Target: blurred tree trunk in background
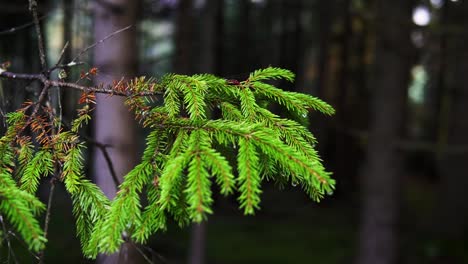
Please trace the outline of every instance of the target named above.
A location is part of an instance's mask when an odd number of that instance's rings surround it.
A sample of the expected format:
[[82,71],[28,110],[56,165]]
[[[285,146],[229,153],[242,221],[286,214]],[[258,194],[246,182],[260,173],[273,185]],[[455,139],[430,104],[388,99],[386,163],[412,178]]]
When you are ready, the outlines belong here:
[[446,2],[448,9],[447,28],[453,29],[451,34],[448,38],[448,48],[446,52],[447,60],[445,75],[445,88],[443,93],[441,105],[445,120],[441,120],[442,125],[439,131],[439,145],[447,145],[449,148],[441,148],[442,152],[439,158],[439,166],[441,178],[441,202],[437,217],[439,228],[445,238],[459,238],[466,234],[468,226],[468,204],[465,197],[468,186],[468,120],[466,116],[468,112],[468,91],[467,87],[468,79],[468,35],[466,31],[468,27],[468,2],[464,1],[457,2]]
[[350,156],[350,143],[352,140],[346,130],[349,126],[349,118],[354,116],[353,113],[353,109],[348,109],[348,96],[351,85],[352,79],[349,75],[350,67],[349,68],[350,54],[350,43],[352,35],[351,25],[352,21],[351,14],[351,0],[343,0],[341,11],[341,27],[342,27],[339,38],[340,44],[340,66],[338,72],[337,92],[335,110],[336,108],[336,115],[334,119],[336,123],[335,152],[336,157],[335,162],[335,174],[338,179],[342,178],[346,178],[346,175],[350,170],[347,157]]
[[281,19],[281,1],[267,1],[265,9],[265,17],[267,28],[265,29],[266,33],[266,37],[268,42],[263,49],[261,61],[261,65],[266,66],[270,65],[273,66],[279,66],[281,53],[280,47],[283,22]]
[[424,95],[424,115],[423,124],[424,128],[422,134],[423,139],[433,142],[437,141],[440,129],[443,122],[441,114],[441,105],[444,95],[444,91],[446,87],[446,77],[448,68],[447,53],[448,34],[447,30],[448,8],[449,4],[447,3],[442,6],[439,17],[438,28],[443,30],[432,32],[429,36],[426,50],[427,54],[424,59],[423,62],[428,71],[429,77],[429,83]]
[[[219,69],[220,65],[218,65],[219,60],[218,55],[222,48],[223,47],[218,47],[223,44],[222,34],[223,18],[223,1],[215,0],[205,0],[203,5],[199,13],[199,19],[200,23],[198,28],[200,29],[197,35],[198,43],[198,47],[197,57],[195,58],[196,62],[196,67],[195,72],[205,73],[218,74],[221,69]],[[207,222],[203,222],[192,225],[190,245],[188,259],[188,264],[200,264],[205,263],[206,237]],[[180,39],[190,39],[190,36],[181,36]],[[190,26],[185,24],[178,24],[177,27]],[[186,62],[191,60],[187,57]],[[189,40],[190,44],[194,42]],[[186,21],[178,21],[182,23]]]
[[[288,69],[294,72],[297,72],[298,66],[298,61],[301,54],[299,50],[299,43],[301,31],[300,26],[300,21],[303,17],[299,15],[303,10],[303,5],[302,1],[294,0],[296,1],[281,1],[281,20],[282,24],[281,28],[280,53],[280,63],[281,67]],[[282,88],[286,90],[290,84],[286,82],[282,82]]]
[[223,15],[220,8],[222,6],[219,0],[205,0],[204,6],[201,9],[199,16],[200,23],[199,28],[200,28],[199,35],[199,49],[197,61],[197,72],[206,73],[215,73],[217,46],[222,43],[222,36],[217,35],[219,29],[217,24],[219,20],[219,16]]
[[184,74],[190,74],[193,70],[193,61],[194,37],[194,29],[195,25],[194,12],[193,8],[194,6],[193,0],[180,0],[178,4],[176,23],[175,42],[175,51],[174,64],[173,69],[175,73]]
[[318,71],[317,75],[318,79],[317,84],[318,88],[321,92],[316,95],[318,96],[323,96],[323,90],[325,86],[328,74],[327,68],[327,64],[329,57],[329,49],[331,32],[332,20],[332,7],[335,1],[333,0],[327,1],[319,1],[318,7],[319,13],[319,44],[318,67]]
[[216,39],[214,41],[215,50],[214,51],[214,73],[221,76],[225,75],[224,58],[223,59],[224,46],[225,26],[224,11],[225,5],[224,0],[213,0],[216,4],[216,11],[214,19],[215,27],[214,35]]
[[191,224],[192,225],[190,244],[188,264],[201,264],[206,263],[206,236],[207,222],[203,221],[205,222]]
[[397,263],[398,253],[397,255],[399,196],[399,181],[401,170],[401,154],[397,152],[396,142],[401,134],[405,105],[405,98],[407,89],[409,73],[409,38],[411,18],[411,1],[403,0],[388,1],[384,0],[377,0],[377,11],[376,15],[377,31],[374,72],[371,82],[372,93],[371,98],[371,117],[366,162],[364,166],[362,181],[362,207],[360,240],[357,264],[390,264]]
[[[66,63],[70,62],[72,58],[73,42],[73,30],[74,14],[73,9],[75,5],[74,0],[62,0],[63,16],[63,45],[68,42],[68,48],[64,52],[63,56],[62,63]],[[61,97],[64,102],[63,105],[63,115],[68,118],[74,117],[76,106],[76,102],[77,100],[75,95],[79,93],[70,89],[61,89]]]
[[[316,43],[321,40],[321,36],[317,36],[317,31],[319,33],[322,25],[320,20],[315,17],[321,17],[321,14],[317,7],[323,1],[316,1],[302,0],[302,4],[304,8],[300,12],[300,16],[304,17],[300,23],[301,29],[301,34],[298,45],[300,46],[300,50],[298,60],[298,65],[296,81],[296,91],[311,94],[317,96],[318,92],[317,81],[318,77],[317,72],[317,62],[320,55],[319,50],[320,46]],[[328,3],[331,1],[324,1]]]
[[[94,1],[94,32],[95,41],[102,39],[113,32],[126,26],[133,25],[133,27],[114,36],[101,45],[97,45],[94,49],[94,61],[95,65],[101,73],[96,80],[97,84],[111,84],[114,80],[119,81],[123,76],[127,79],[136,75],[138,57],[136,27],[139,1],[129,0],[108,0],[104,1]],[[97,105],[95,113],[94,126],[95,130],[94,137],[97,142],[108,145],[108,151],[117,176],[121,182],[123,176],[137,164],[137,145],[136,124],[131,114],[123,104],[123,99],[117,96],[97,95]],[[102,189],[107,196],[111,198],[115,196],[116,188],[107,163],[100,149],[95,148],[94,155],[93,171],[96,182]],[[99,259],[101,263],[138,263],[138,253],[130,243],[125,243],[121,248],[120,252],[109,256],[101,256]]]
[[[331,0],[325,1],[319,0],[317,5],[318,15],[318,44],[317,81],[317,86],[315,95],[325,100],[329,99],[324,97],[326,93],[329,76],[330,71],[329,70],[331,38],[332,34],[332,27],[334,19],[333,9],[337,2],[336,0]],[[325,148],[328,142],[329,136],[329,125],[324,125],[315,127],[314,135],[315,134],[319,143],[318,145],[320,153],[325,153]],[[329,120],[318,113],[312,113],[312,118],[317,122],[321,124],[327,124]]]

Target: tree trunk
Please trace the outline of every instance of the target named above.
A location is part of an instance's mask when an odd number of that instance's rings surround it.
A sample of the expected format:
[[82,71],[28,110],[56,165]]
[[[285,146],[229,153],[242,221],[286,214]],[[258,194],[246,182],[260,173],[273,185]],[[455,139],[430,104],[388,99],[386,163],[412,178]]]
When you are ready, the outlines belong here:
[[449,18],[447,27],[460,29],[456,33],[448,37],[448,42],[446,72],[447,73],[442,105],[442,113],[444,113],[444,120],[440,120],[443,124],[439,130],[439,144],[448,146],[448,148],[442,148],[442,154],[439,158],[439,166],[441,178],[441,201],[438,220],[439,230],[442,234],[444,238],[452,239],[462,237],[468,229],[468,204],[463,198],[466,194],[468,187],[468,153],[466,149],[468,145],[468,119],[465,117],[468,110],[468,90],[466,86],[468,82],[468,50],[466,44],[468,40],[468,36],[464,30],[468,25],[468,18],[466,15],[468,11],[468,3],[464,1],[452,3],[447,1]]
[[[326,95],[326,91],[330,89],[329,75],[330,71],[329,69],[330,55],[330,49],[332,30],[332,26],[334,18],[333,9],[337,4],[337,0],[329,0],[327,1],[319,0],[317,4],[318,14],[317,13],[318,35],[318,41],[317,82],[314,95],[327,100]],[[325,118],[321,115],[317,113],[312,113],[310,118],[323,125],[314,128],[314,133],[319,143],[318,146],[320,153],[324,153],[330,137],[330,127],[328,118]]]
[[[199,38],[199,43],[198,62],[196,72],[216,74],[216,69],[221,70],[217,67],[219,49],[222,44],[222,34],[218,35],[215,33],[222,32],[222,23],[217,24],[217,22],[222,22],[223,14],[221,1],[217,0],[206,0],[200,14],[201,23],[200,26],[201,30],[198,32]],[[201,264],[205,263],[206,232],[207,226],[206,222],[197,223],[192,225],[190,247],[189,249],[188,264]],[[182,37],[179,38],[185,40],[190,39],[190,36]],[[178,27],[183,27],[188,25],[178,24]],[[181,43],[177,43],[177,45],[184,45]]]
[[203,73],[214,73],[216,61],[216,51],[220,43],[222,44],[221,36],[217,36],[218,31],[219,31],[217,23],[222,13],[220,8],[221,4],[219,0],[205,0],[205,4],[202,9],[200,15],[200,20],[201,20],[199,33],[200,39],[198,63],[197,71]]
[[[129,78],[135,76],[137,69],[137,59],[138,55],[136,33],[137,11],[140,1],[126,0],[94,1],[94,31],[95,41],[99,41],[118,29],[131,25],[133,27],[116,35],[95,47],[94,52],[94,64],[102,74],[98,74],[97,83],[106,85],[111,84],[114,80],[118,81],[122,78]],[[94,125],[95,130],[94,137],[97,142],[108,145],[108,151],[117,177],[121,183],[124,175],[137,164],[136,124],[132,115],[123,104],[123,99],[119,97],[110,97],[106,95],[97,95],[97,104],[95,112]],[[101,150],[95,147],[93,172],[96,182],[108,197],[113,198],[116,192],[116,188],[109,167]],[[118,253],[108,256],[100,256],[98,260],[102,263],[138,263],[138,253],[132,245],[126,242]]]
[[193,0],[180,0],[177,12],[175,40],[175,51],[174,72],[181,74],[190,74],[193,70],[192,55],[193,43],[193,37],[194,19]]
[[401,133],[405,106],[405,97],[408,83],[409,67],[408,56],[411,1],[403,0],[388,1],[384,0],[377,0],[377,39],[375,55],[375,71],[371,85],[373,93],[371,97],[371,120],[366,162],[364,168],[362,182],[363,188],[361,225],[358,258],[357,264],[390,264],[397,263],[398,233],[397,223],[399,207],[399,184],[401,160],[396,148],[396,141]]
[[336,155],[335,174],[338,179],[347,177],[344,176],[349,172],[347,161],[348,161],[347,157],[350,153],[350,141],[349,136],[345,133],[344,128],[348,126],[348,116],[352,116],[352,112],[350,113],[351,109],[348,108],[348,91],[349,91],[351,79],[349,75],[350,40],[352,36],[351,23],[352,23],[351,16],[351,0],[345,0],[342,9],[343,31],[340,37],[340,41],[341,45],[340,50],[340,65],[338,77],[339,79],[337,88],[338,92],[336,102],[336,115],[334,119],[337,124],[337,128],[335,142],[336,142],[335,155]]
[[188,263],[191,264],[202,264],[206,262],[205,259],[206,237],[206,232],[207,224],[206,222],[202,222],[197,224],[193,224],[192,227],[190,246],[189,256]]
[[[63,20],[63,45],[68,42],[68,48],[64,51],[61,64],[65,64],[71,61],[72,57],[73,43],[73,30],[74,14],[73,9],[75,5],[74,0],[62,0],[63,12],[64,19]],[[75,116],[77,97],[74,95],[78,95],[77,91],[70,91],[70,89],[61,89],[60,91],[62,100],[63,114],[66,118]]]

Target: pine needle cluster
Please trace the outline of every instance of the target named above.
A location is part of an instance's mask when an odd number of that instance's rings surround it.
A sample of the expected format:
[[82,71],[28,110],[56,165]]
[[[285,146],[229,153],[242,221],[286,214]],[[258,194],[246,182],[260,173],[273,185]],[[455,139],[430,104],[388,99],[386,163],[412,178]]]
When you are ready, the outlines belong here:
[[[166,224],[170,218],[183,226],[191,222],[204,221],[212,211],[214,187],[223,195],[236,195],[241,210],[246,214],[254,214],[260,207],[263,180],[269,180],[300,186],[313,200],[318,201],[326,194],[331,194],[335,183],[323,166],[315,148],[316,140],[304,124],[274,113],[270,109],[274,104],[298,117],[307,117],[311,109],[330,115],[335,112],[331,106],[317,98],[309,95],[281,90],[268,82],[274,80],[294,81],[294,74],[287,70],[271,67],[252,72],[245,81],[235,82],[207,74],[189,76],[170,74],[158,81],[141,77],[114,89],[127,94],[126,104],[143,126],[151,130],[146,139],[146,147],[140,163],[125,176],[114,199],[110,202],[98,187],[85,177],[83,167],[83,153],[86,147],[78,135],[79,129],[91,119],[90,113],[95,102],[93,93],[84,93],[80,101],[83,105],[68,131],[62,129],[53,132],[57,120],[47,114],[51,110],[44,110],[44,116],[29,124],[25,108],[8,115],[9,129],[0,140],[0,214],[4,215],[34,251],[43,248],[46,241],[36,219],[44,211],[44,205],[35,196],[40,180],[49,175],[58,175],[72,199],[78,237],[81,241],[84,254],[88,257],[94,257],[99,253],[111,253],[117,251],[127,238],[144,244],[153,233],[166,229]],[[21,129],[30,125],[33,137],[21,136]],[[160,96],[140,96],[145,93]]]

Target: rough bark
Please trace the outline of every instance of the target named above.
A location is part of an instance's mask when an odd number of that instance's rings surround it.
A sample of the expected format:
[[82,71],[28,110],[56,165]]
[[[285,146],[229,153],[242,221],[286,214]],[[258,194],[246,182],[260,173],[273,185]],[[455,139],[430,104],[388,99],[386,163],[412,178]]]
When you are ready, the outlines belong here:
[[377,35],[375,55],[375,71],[371,85],[372,93],[371,120],[367,151],[367,156],[362,179],[362,209],[359,248],[357,263],[362,264],[390,264],[397,263],[398,255],[398,236],[399,184],[401,160],[395,143],[401,133],[409,71],[408,52],[411,5],[411,1],[403,0],[391,1],[377,0]]

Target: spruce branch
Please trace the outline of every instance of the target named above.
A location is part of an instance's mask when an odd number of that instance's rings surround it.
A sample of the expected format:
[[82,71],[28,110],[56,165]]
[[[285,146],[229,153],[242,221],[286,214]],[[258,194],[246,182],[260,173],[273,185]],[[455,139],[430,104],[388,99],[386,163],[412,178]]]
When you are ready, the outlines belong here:
[[53,158],[51,152],[47,150],[41,150],[36,153],[30,163],[26,167],[20,181],[21,183],[21,189],[29,193],[34,194],[37,190],[41,176],[46,176],[54,173],[54,167]]
[[239,140],[238,168],[239,172],[238,183],[239,181],[239,189],[241,193],[239,197],[240,204],[240,208],[243,209],[245,214],[253,214],[255,209],[259,208],[261,190],[260,187],[260,178],[258,169],[259,165],[258,163],[259,161],[258,154],[254,146],[251,141],[250,136]]
[[201,154],[203,150],[209,148],[209,136],[207,132],[202,130],[197,130],[192,132],[189,139],[187,152],[190,156],[191,161],[188,163],[187,184],[185,191],[190,212],[191,217],[196,223],[206,219],[206,214],[211,214],[212,212],[211,205],[213,201],[212,198],[210,174],[208,173],[207,166]]
[[158,202],[160,193],[156,188],[149,188],[147,195],[148,195],[148,204],[144,210],[142,214],[141,221],[136,225],[132,238],[140,243],[144,243],[148,239],[151,234],[155,233],[160,230],[167,230],[166,214]]
[[[41,74],[16,74],[3,70],[0,77],[15,79],[37,80],[43,84],[44,89],[49,86],[77,89],[83,91],[80,101],[83,105],[69,127],[58,130],[56,134],[49,135],[48,128],[58,126],[53,112],[37,103],[31,103],[33,114],[25,115],[26,109],[8,116],[7,120],[10,126],[0,141],[1,168],[10,175],[14,170],[21,180],[22,195],[17,196],[21,203],[33,207],[27,213],[34,215],[43,208],[31,198],[36,190],[39,179],[46,174],[53,174],[53,164],[61,164],[62,172],[58,180],[63,182],[72,199],[78,235],[85,255],[93,259],[98,253],[111,253],[117,251],[123,243],[133,243],[130,239],[144,244],[153,233],[167,228],[167,223],[171,217],[181,226],[191,222],[200,222],[213,212],[212,183],[216,183],[223,195],[236,194],[240,209],[246,214],[254,214],[260,207],[263,180],[268,179],[285,184],[300,185],[311,198],[317,201],[333,191],[335,182],[325,169],[315,148],[316,140],[307,128],[297,120],[285,118],[268,110],[271,104],[279,104],[294,115],[304,117],[311,110],[317,110],[326,114],[333,114],[333,107],[312,96],[282,90],[263,81],[282,79],[293,81],[294,75],[290,71],[271,67],[253,72],[246,81],[235,82],[207,74],[188,76],[170,74],[159,80],[141,77],[127,82],[116,82],[108,88],[83,86],[78,84],[51,80]],[[78,135],[80,128],[90,120],[96,93],[125,96],[125,103],[142,125],[151,130],[146,139],[146,146],[139,164],[125,176],[121,183],[115,182],[119,189],[115,198],[110,202],[98,187],[85,178],[83,170],[83,154],[84,144]],[[23,126],[31,126],[39,146],[36,152],[30,143],[32,139],[24,136],[15,136]],[[221,116],[211,116],[208,111],[217,106],[221,111]],[[20,151],[17,162],[12,151]],[[153,101],[163,98],[162,105]],[[106,161],[112,173],[112,162]],[[36,121],[28,121],[34,116]],[[101,146],[104,152],[107,146]]]

